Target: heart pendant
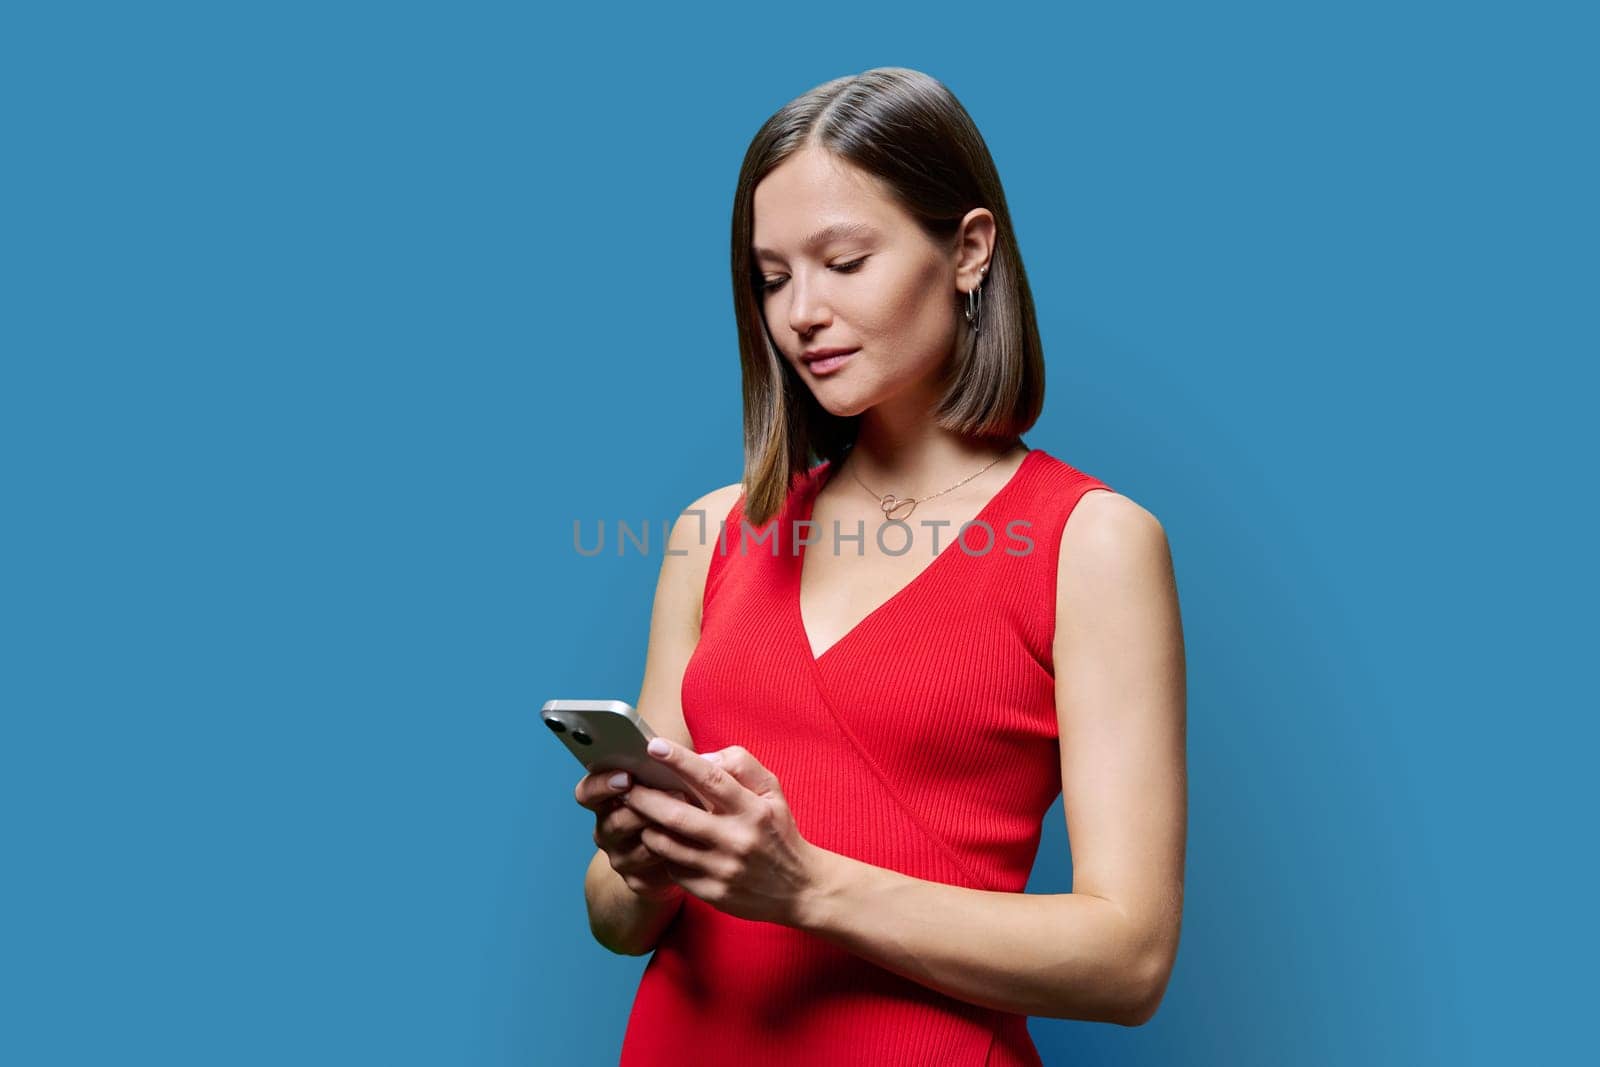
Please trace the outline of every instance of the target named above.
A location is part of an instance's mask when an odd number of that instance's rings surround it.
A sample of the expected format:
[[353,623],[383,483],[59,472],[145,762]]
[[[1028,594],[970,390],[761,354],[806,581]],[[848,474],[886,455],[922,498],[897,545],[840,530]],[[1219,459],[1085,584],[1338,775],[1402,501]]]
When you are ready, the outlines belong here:
[[[881,507],[888,519],[902,521],[910,517],[918,501],[910,498],[904,499],[898,499],[894,494],[887,494],[882,498]],[[903,507],[909,507],[903,516],[897,517],[894,513]]]

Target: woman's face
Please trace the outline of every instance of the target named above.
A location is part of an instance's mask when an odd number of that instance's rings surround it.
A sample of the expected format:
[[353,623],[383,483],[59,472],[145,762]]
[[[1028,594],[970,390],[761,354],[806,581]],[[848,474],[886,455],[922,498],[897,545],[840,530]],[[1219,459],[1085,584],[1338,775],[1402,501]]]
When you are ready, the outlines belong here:
[[[766,288],[758,294],[772,341],[827,411],[848,417],[908,391],[925,390],[931,399],[958,337],[957,249],[940,249],[870,175],[823,151],[808,148],[791,157],[764,177],[754,191],[753,255]],[[831,370],[825,362],[813,368],[806,354],[819,349],[857,350]]]

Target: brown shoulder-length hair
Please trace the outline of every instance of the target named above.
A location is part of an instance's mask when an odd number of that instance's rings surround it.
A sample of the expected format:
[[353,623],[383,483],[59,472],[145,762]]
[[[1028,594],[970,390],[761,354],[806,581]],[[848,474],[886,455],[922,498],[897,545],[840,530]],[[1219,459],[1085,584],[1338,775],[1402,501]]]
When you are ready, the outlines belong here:
[[[773,344],[765,323],[761,275],[753,259],[753,195],[759,182],[786,159],[808,146],[819,147],[877,178],[933,240],[951,242],[963,217],[973,208],[988,208],[996,222],[996,245],[982,285],[980,333],[965,327],[946,376],[948,384],[934,415],[944,429],[987,441],[1010,442],[1032,427],[1042,410],[1045,372],[1034,306],[997,168],[971,117],[947,87],[929,75],[907,68],[883,67],[825,82],[782,107],[763,124],[748,148],[739,175],[733,212],[732,275],[743,383],[745,458],[743,515],[756,528],[775,517],[797,477],[822,458],[837,462],[854,442],[861,416],[839,417],[827,412]],[[951,294],[959,309],[966,295]]]

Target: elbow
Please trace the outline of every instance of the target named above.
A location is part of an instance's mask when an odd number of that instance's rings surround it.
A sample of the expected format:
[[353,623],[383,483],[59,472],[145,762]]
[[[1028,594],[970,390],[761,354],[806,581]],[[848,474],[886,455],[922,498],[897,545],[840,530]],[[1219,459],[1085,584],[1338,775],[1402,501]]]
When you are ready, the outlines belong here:
[[1130,994],[1123,1010],[1113,1022],[1131,1028],[1143,1026],[1154,1018],[1164,997],[1172,969],[1171,958],[1164,956],[1158,959],[1150,959],[1140,967],[1134,979],[1129,984]]
[[1148,998],[1137,1002],[1112,1020],[1115,1024],[1129,1028],[1141,1027],[1153,1019],[1159,1004],[1159,997],[1152,999]]
[[607,951],[615,955],[632,955],[625,948],[613,940],[609,933],[596,923],[591,915],[589,927],[592,938],[596,943]]
[[591,925],[591,931],[595,941],[613,955],[627,957],[640,957],[648,955],[655,949],[654,945],[625,944],[616,942],[605,936]]
[[604,928],[601,924],[597,924],[592,914],[589,925],[593,939],[602,947],[616,956],[631,957],[640,957],[650,955],[656,947],[654,942],[644,943],[636,939],[631,941],[624,938],[623,932]]

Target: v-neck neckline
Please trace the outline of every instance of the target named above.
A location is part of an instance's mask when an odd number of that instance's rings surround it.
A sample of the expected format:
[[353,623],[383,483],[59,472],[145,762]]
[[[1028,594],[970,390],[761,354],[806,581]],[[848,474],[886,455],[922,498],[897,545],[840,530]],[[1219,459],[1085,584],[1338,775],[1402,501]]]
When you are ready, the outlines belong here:
[[[813,666],[819,666],[841,647],[845,645],[925,583],[927,576],[941,566],[945,557],[954,554],[970,556],[955,543],[960,534],[959,527],[956,535],[913,577],[849,628],[820,653],[816,653],[804,620],[801,602],[804,566],[811,545],[798,546],[790,584],[790,612],[806,659]],[[994,511],[1022,482],[1040,449],[1030,448],[1017,468],[968,523],[988,521]],[[812,519],[816,497],[833,473],[832,461],[826,461],[813,472],[813,483],[806,488],[799,519],[808,522]]]

